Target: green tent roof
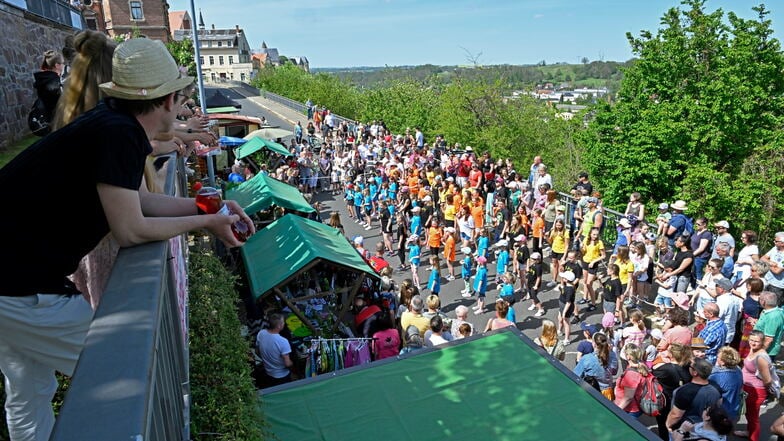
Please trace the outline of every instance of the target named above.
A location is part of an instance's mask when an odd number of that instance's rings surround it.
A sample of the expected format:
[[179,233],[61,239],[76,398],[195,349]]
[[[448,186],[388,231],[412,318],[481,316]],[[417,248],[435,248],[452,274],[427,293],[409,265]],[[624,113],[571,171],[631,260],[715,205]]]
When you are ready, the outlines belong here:
[[257,137],[255,137],[242,145],[236,148],[235,153],[236,159],[241,159],[264,148],[284,156],[290,156],[291,154],[285,147],[280,144]]
[[263,411],[270,430],[281,440],[313,441],[394,440],[515,440],[567,440],[606,441],[659,440],[652,432],[608,401],[516,330],[508,329],[454,342],[438,348],[416,352],[399,360],[388,359],[368,365],[272,388],[262,393]]
[[235,200],[248,213],[252,214],[274,205],[305,213],[311,213],[316,211],[305,199],[298,189],[294,187],[263,174],[259,173],[249,180],[227,191],[226,199]]
[[247,272],[251,291],[256,299],[284,281],[308,264],[317,259],[324,260],[378,277],[371,267],[362,259],[354,248],[338,230],[325,224],[313,221],[291,214],[287,214],[253,235],[241,249]]

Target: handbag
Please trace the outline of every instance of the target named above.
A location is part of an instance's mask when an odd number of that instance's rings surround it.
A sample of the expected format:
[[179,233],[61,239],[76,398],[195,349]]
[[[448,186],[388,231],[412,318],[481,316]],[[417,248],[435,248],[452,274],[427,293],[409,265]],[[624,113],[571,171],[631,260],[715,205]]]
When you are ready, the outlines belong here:
[[48,113],[44,104],[40,98],[37,97],[28,115],[28,126],[32,133],[37,136],[46,136],[51,130]]
[[[769,397],[773,397],[777,400],[780,398],[781,388],[780,380],[776,371],[775,365],[774,365],[770,357],[767,353],[763,353],[757,356],[758,357],[762,356],[766,358],[768,362],[771,380],[771,383],[767,387],[767,393]],[[762,378],[759,371],[758,366],[755,374],[757,378]],[[757,366],[756,358],[755,360],[755,366]]]

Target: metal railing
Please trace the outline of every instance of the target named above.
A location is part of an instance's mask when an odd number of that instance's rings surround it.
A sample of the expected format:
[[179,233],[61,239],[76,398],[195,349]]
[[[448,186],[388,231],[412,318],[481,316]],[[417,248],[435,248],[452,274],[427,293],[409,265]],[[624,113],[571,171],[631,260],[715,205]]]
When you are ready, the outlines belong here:
[[80,9],[70,5],[69,2],[60,0],[3,0],[4,2],[25,10],[29,12],[57,23],[71,27],[78,30],[85,30],[85,25]]
[[[305,103],[293,100],[283,96],[264,90],[260,90],[263,97],[270,100],[290,108],[304,115],[308,114]],[[333,112],[333,115],[339,124],[341,122],[353,123],[353,120],[338,115]]]
[[[188,329],[180,311],[184,311],[183,284],[175,262],[184,258],[182,248],[172,246],[172,241],[162,241],[122,249],[113,268],[108,284],[89,330],[85,344],[51,438],[55,441],[112,440],[188,440],[190,436],[188,356],[184,332]],[[165,192],[173,195],[181,185],[182,164],[173,154],[167,163],[168,173]]]

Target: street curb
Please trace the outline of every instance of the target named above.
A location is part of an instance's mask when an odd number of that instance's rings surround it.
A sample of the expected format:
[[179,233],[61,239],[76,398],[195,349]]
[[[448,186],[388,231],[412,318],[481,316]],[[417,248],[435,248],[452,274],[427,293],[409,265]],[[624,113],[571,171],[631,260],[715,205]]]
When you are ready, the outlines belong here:
[[[265,108],[270,112],[274,114],[278,117],[286,121],[292,125],[292,126],[296,126],[296,121],[293,120],[277,111],[266,105],[262,102],[259,101],[264,99],[260,97],[250,97],[246,98],[253,102],[261,107]],[[256,99],[259,98],[259,100]]]

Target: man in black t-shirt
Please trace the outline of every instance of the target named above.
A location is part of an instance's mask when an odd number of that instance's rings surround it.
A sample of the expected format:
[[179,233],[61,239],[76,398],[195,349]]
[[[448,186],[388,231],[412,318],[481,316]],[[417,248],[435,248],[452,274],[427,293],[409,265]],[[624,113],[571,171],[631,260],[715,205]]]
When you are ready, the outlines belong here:
[[[243,220],[254,233],[252,222],[234,201],[225,203],[236,215],[199,215],[194,200],[149,193],[141,184],[146,158],[152,151],[150,140],[159,133],[170,131],[180,109],[192,89],[193,78],[182,75],[166,47],[159,41],[140,38],[126,41],[117,47],[112,63],[113,81],[100,85],[108,100],[26,149],[0,170],[0,186],[13,189],[24,182],[23,190],[7,192],[4,201],[12,211],[0,218],[0,230],[5,231],[4,254],[14,258],[5,260],[0,270],[0,368],[6,379],[8,429],[12,439],[48,439],[54,423],[51,401],[56,388],[55,370],[71,376],[80,353],[94,312],[67,277],[75,271],[80,260],[110,231],[121,247],[162,240],[205,227],[230,247],[242,245],[231,232],[231,224]],[[67,229],[53,227],[52,216],[72,218]]]
[[712,371],[713,367],[706,359],[695,359],[689,368],[693,380],[674,390],[671,410],[666,421],[666,425],[671,431],[679,428],[682,422],[687,420],[693,423],[702,422],[702,413],[705,409],[714,405],[722,398],[721,393],[716,387],[707,381]]

